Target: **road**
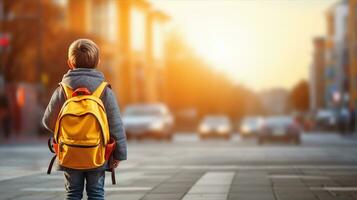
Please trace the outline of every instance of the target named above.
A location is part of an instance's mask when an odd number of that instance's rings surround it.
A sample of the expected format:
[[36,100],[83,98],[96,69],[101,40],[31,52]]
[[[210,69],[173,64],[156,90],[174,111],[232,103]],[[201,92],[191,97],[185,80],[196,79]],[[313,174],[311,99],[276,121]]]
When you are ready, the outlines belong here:
[[[106,185],[106,199],[133,200],[241,200],[338,200],[344,200],[357,199],[357,136],[342,137],[335,134],[304,134],[301,146],[285,144],[267,144],[259,147],[253,139],[244,140],[235,135],[230,141],[216,140],[200,141],[195,134],[176,134],[172,142],[161,142],[153,140],[143,141],[130,141],[128,148],[128,161],[122,162],[117,172],[118,185],[111,185],[109,173],[107,174]],[[48,151],[45,142],[26,145],[0,145],[0,199],[63,199],[64,191],[63,175],[60,171],[49,175],[44,174],[51,155]]]

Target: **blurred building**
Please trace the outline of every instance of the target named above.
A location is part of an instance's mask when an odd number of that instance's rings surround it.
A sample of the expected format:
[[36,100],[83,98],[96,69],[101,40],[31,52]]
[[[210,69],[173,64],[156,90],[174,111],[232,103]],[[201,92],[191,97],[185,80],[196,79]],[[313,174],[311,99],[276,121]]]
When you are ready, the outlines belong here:
[[[342,0],[332,5],[328,10],[326,15],[327,27],[327,35],[325,36],[324,51],[325,63],[324,76],[325,92],[324,96],[325,100],[325,104],[320,107],[334,110],[337,116],[341,117],[343,111],[350,110],[349,117],[354,122],[349,124],[352,131],[356,117],[357,89],[357,56],[356,52],[357,36],[357,0]],[[319,108],[318,103],[321,94],[318,90],[319,85],[317,76],[322,72],[315,68],[311,73],[311,85],[310,94],[312,102],[311,109]],[[316,39],[314,42],[315,51],[313,63],[316,63],[316,55],[318,51],[318,45]]]
[[[74,38],[83,37],[92,39],[99,44],[101,56],[100,69],[104,74],[119,98],[121,107],[136,102],[154,102],[165,101],[165,83],[166,57],[164,53],[165,27],[169,17],[164,13],[153,8],[148,1],[144,0],[19,0],[15,1],[9,0],[0,0],[0,93],[5,92],[9,101],[12,123],[16,132],[38,133],[40,119],[51,92],[67,69],[65,65],[67,46]],[[34,113],[32,116],[27,113]]]
[[[334,13],[332,9],[329,9],[326,16],[327,26],[327,34],[325,38],[325,70],[323,74],[325,78],[325,94],[324,92],[325,106],[328,107],[332,107],[333,103],[332,98],[335,91],[337,91],[336,80],[336,71],[334,53],[334,42],[333,37],[335,28],[334,27],[334,17],[335,17]],[[314,94],[309,95],[313,97]]]
[[327,15],[327,33],[325,47],[325,65],[326,65],[324,74],[325,76],[325,105],[330,108],[337,108],[342,107],[348,105],[349,99],[349,73],[348,50],[347,29],[347,25],[348,5],[346,1],[342,1],[335,4],[328,10]]
[[336,5],[335,10],[335,31],[334,38],[335,50],[337,74],[336,78],[337,80],[340,99],[340,106],[348,106],[349,98],[349,71],[348,50],[347,29],[348,5],[347,1],[342,1]]
[[287,111],[287,107],[288,97],[289,93],[288,90],[281,88],[276,88],[263,91],[259,94],[259,95],[265,111],[266,111],[267,114],[276,115],[281,115],[286,113]]
[[121,106],[136,102],[151,102],[164,101],[165,95],[164,81],[165,59],[164,51],[165,27],[165,23],[168,19],[167,15],[162,12],[154,10],[146,0],[125,0],[121,1],[113,0],[67,0],[64,4],[67,11],[67,23],[68,28],[79,33],[88,33],[100,38],[99,45],[100,43],[102,60],[99,68],[104,72],[112,87],[119,94]]
[[53,2],[49,0],[36,1],[20,0],[16,1],[0,0],[0,55],[0,85],[1,89],[0,96],[3,97],[6,105],[5,112],[8,113],[8,123],[11,129],[9,134],[38,134],[40,131],[40,118],[43,111],[39,104],[41,100],[39,93],[41,89],[40,79],[42,70],[41,71],[42,59],[42,51],[43,31],[45,27],[43,23],[43,18],[48,10],[42,9]]
[[357,0],[349,0],[348,3],[349,8],[348,17],[348,44],[349,52],[350,72],[350,108],[352,108],[356,109],[357,107]]
[[326,42],[324,38],[320,37],[313,39],[314,49],[313,56],[313,60],[312,64],[310,68],[310,109],[314,111],[325,107],[325,81],[326,83],[325,74],[325,44]]

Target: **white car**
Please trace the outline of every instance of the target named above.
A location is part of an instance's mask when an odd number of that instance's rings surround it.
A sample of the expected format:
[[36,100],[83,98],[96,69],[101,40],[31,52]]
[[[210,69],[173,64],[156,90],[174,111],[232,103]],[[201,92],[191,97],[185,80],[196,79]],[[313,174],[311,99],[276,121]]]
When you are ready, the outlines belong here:
[[240,134],[242,137],[246,137],[257,136],[263,123],[263,118],[258,116],[250,116],[243,118],[240,125]]
[[123,121],[126,132],[128,138],[135,138],[140,139],[144,137],[149,136],[157,138],[161,138],[171,140],[172,136],[172,131],[174,120],[172,115],[169,110],[165,104],[134,104],[127,106],[124,112],[123,117]]
[[337,118],[335,114],[332,110],[322,109],[320,111],[319,109],[315,117],[316,125],[316,127],[320,130],[333,130],[336,128],[337,124]]
[[226,139],[228,139],[231,137],[232,127],[230,120],[227,116],[221,115],[210,115],[205,117],[204,117],[199,126],[198,131],[201,139],[204,139],[210,137],[222,137]]

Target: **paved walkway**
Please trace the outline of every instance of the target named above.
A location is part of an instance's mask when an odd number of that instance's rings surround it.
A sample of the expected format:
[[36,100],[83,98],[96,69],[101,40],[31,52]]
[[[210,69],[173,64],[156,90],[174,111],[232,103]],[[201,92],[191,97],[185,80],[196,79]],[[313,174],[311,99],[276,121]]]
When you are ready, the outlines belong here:
[[[350,166],[333,166],[329,169],[321,169],[312,166],[308,168],[301,169],[297,167],[292,169],[270,169],[252,170],[248,169],[234,170],[194,170],[160,169],[142,170],[130,169],[120,170],[118,177],[118,185],[112,186],[108,177],[106,181],[106,199],[145,200],[177,200],[181,199],[186,200],[235,200],[239,199],[246,200],[325,200],[333,199],[348,200],[353,200],[357,199],[357,173],[356,167]],[[1,199],[22,199],[26,200],[39,199],[63,199],[64,193],[63,176],[59,171],[51,175],[40,174],[36,174],[0,181],[0,194]]]
[[[282,144],[270,144],[259,147],[254,140],[242,140],[236,137],[229,141],[199,141],[195,135],[178,136],[172,143],[155,141],[129,142],[129,160],[121,164],[117,174],[117,185],[111,185],[110,174],[107,174],[106,187],[106,199],[133,200],[357,200],[357,140],[333,135],[316,134],[304,136],[302,145],[298,146]],[[0,145],[0,199],[18,200],[63,199],[64,195],[63,173],[55,172],[51,175],[45,175],[46,168],[51,156],[45,142],[31,145]]]

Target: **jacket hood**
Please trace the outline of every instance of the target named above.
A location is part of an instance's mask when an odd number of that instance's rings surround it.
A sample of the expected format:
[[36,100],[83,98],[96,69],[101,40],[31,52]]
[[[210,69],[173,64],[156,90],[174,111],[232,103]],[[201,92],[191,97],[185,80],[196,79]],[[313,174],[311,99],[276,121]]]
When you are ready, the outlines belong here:
[[95,69],[81,68],[75,68],[77,69],[70,70],[65,74],[64,75],[62,79],[62,82],[67,85],[74,89],[81,87],[85,87],[86,88],[92,92],[94,92],[99,85],[104,81],[104,77],[103,73]]

